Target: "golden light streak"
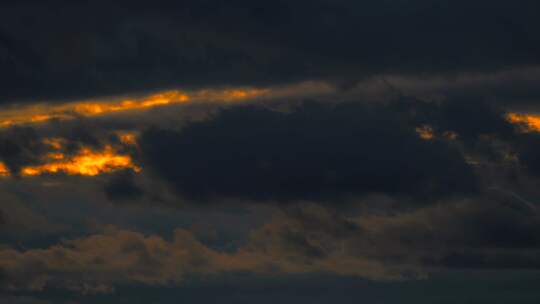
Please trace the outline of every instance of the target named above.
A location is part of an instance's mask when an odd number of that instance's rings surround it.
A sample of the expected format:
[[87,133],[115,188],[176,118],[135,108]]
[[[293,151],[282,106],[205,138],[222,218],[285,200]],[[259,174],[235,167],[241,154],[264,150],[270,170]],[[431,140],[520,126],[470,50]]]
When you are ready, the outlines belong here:
[[101,151],[94,151],[88,148],[84,148],[77,154],[68,158],[62,153],[51,153],[46,156],[50,162],[41,165],[24,167],[21,171],[21,176],[33,176],[47,174],[53,174],[62,173],[70,175],[74,175],[95,176],[100,174],[107,173],[123,169],[130,169],[136,172],[140,172],[141,168],[134,164],[130,155],[118,155],[111,146],[107,146]]
[[525,126],[525,130],[523,131],[530,132],[540,132],[540,115],[524,114],[512,113],[508,113],[507,116],[507,120],[512,123],[515,124],[519,124]]
[[200,102],[204,101],[221,102],[231,102],[247,100],[270,93],[270,89],[262,89],[250,88],[248,89],[206,89],[195,91],[185,91],[173,90],[156,93],[140,98],[117,100],[104,100],[75,102],[58,105],[36,104],[29,106],[0,110],[0,127],[8,127],[17,125],[46,122],[52,120],[67,120],[79,117],[97,116],[126,111],[141,110],[157,107],[184,103],[189,102]]

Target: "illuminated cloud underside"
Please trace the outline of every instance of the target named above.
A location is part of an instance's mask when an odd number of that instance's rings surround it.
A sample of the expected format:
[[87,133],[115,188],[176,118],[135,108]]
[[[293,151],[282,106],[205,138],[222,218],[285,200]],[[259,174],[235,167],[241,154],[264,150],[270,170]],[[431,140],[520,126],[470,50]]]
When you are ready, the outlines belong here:
[[6,165],[4,163],[0,162],[0,177],[3,177],[10,176],[10,172]]
[[516,124],[520,124],[526,127],[525,131],[527,131],[532,132],[530,131],[540,132],[540,115],[524,114],[512,113],[507,114],[507,118],[511,123]]
[[20,125],[44,122],[52,120],[64,120],[73,119],[80,117],[97,116],[126,111],[139,110],[147,109],[162,106],[178,104],[190,102],[215,101],[220,102],[233,102],[246,100],[264,95],[269,93],[270,89],[252,89],[225,89],[221,90],[213,89],[207,89],[191,92],[187,92],[175,90],[162,92],[139,98],[118,100],[98,101],[88,101],[68,103],[59,105],[40,104],[36,104],[29,106],[0,110],[0,127],[8,127],[16,125]]
[[[81,149],[77,154],[69,157],[60,152],[52,152],[47,154],[44,158],[44,163],[39,165],[23,167],[20,171],[20,175],[24,177],[48,174],[64,174],[71,175],[94,176],[113,172],[119,170],[131,170],[137,173],[141,171],[140,167],[134,164],[132,158],[128,155],[117,154],[115,150],[110,146],[105,146],[103,150],[96,151],[86,148]],[[11,176],[11,173],[5,164],[0,162],[0,176],[6,177]]]
[[417,126],[416,131],[419,137],[425,140],[430,140],[434,138],[434,132],[432,127],[428,125],[424,125],[419,127],[418,128]]
[[107,146],[101,151],[93,151],[87,148],[83,148],[78,154],[66,160],[64,155],[60,153],[54,153],[47,155],[51,162],[36,166],[29,166],[22,169],[21,176],[33,176],[37,175],[62,173],[70,175],[80,175],[93,176],[118,170],[125,169],[130,169],[136,172],[141,170],[138,166],[134,165],[130,156],[126,155],[117,155],[111,146]]

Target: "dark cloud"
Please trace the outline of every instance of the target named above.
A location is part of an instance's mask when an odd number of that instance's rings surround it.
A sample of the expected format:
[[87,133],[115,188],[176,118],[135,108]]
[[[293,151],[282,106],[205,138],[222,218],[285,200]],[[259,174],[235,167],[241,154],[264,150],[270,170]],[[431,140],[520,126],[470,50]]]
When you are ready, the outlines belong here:
[[346,95],[350,95],[357,99],[381,99],[395,97],[396,94],[416,97],[423,100],[450,101],[463,100],[484,100],[507,109],[516,110],[534,110],[540,95],[539,85],[540,73],[538,66],[502,69],[494,72],[474,73],[463,73],[459,75],[409,75],[383,74],[368,78],[358,82],[348,89]]
[[37,210],[30,204],[26,202],[17,195],[3,189],[2,188],[0,202],[0,237],[2,240],[0,247],[11,242],[21,244],[24,240],[33,239],[37,239],[64,232],[68,229],[66,226],[60,223],[56,223]]
[[[540,214],[536,203],[540,170],[540,135],[508,121],[507,111],[536,111],[540,90],[539,1],[454,1],[446,3],[423,0],[366,1],[336,0],[288,1],[207,0],[191,1],[105,1],[79,2],[55,0],[51,1],[3,1],[0,8],[0,102],[5,108],[4,118],[25,120],[24,114],[67,115],[71,120],[56,119],[31,126],[0,129],[0,159],[15,176],[0,176],[0,302],[45,303],[25,295],[52,292],[61,295],[104,294],[126,286],[178,287],[193,279],[244,274],[267,276],[313,275],[319,273],[376,280],[404,280],[428,278],[433,272],[463,270],[540,270]],[[46,103],[116,95],[129,100],[166,88],[186,89],[196,95],[200,87],[219,90],[240,85],[264,87],[266,93],[234,105],[222,98],[202,97],[185,104],[83,117],[61,107],[49,110]],[[51,161],[59,153],[68,160],[84,148],[101,152],[106,148],[135,161],[137,169],[89,177],[61,175],[18,178],[19,169]],[[19,111],[13,103],[39,102]],[[104,203],[108,200],[118,202],[137,201],[139,206]],[[120,135],[133,135],[130,143],[121,141]],[[57,147],[44,139],[61,138]]]
[[265,275],[304,274],[323,273],[380,280],[396,280],[427,278],[431,273],[453,269],[539,269],[540,218],[536,212],[513,206],[519,202],[502,199],[491,200],[487,197],[472,200],[452,201],[412,211],[385,215],[367,214],[349,216],[321,206],[308,204],[294,206],[252,231],[247,242],[230,252],[208,247],[187,230],[177,229],[170,240],[158,235],[148,235],[138,232],[111,228],[99,233],[62,242],[44,249],[15,250],[10,248],[0,248],[0,266],[3,271],[8,290],[21,291],[41,291],[51,289],[69,290],[84,293],[111,293],[118,287],[136,284],[159,286],[180,286],[196,278],[214,277],[223,274],[246,273]]
[[[27,296],[4,296],[0,295],[0,303],[21,304],[51,304],[51,302],[49,301],[31,297]],[[67,304],[69,303],[63,302]],[[72,303],[74,302],[69,302]]]
[[331,199],[373,192],[422,196],[455,195],[474,191],[476,186],[475,177],[459,152],[441,141],[422,141],[414,130],[383,108],[372,108],[357,104],[346,104],[335,106],[308,103],[289,113],[283,113],[259,107],[235,107],[224,111],[208,121],[188,125],[180,132],[156,129],[150,129],[142,135],[140,143],[144,165],[166,180],[182,195],[196,199],[206,199],[214,197],[231,197],[262,200]]
[[4,67],[0,73],[0,80],[4,85],[0,96],[2,100],[62,99],[140,91],[171,86],[182,86],[242,84],[271,84],[310,79],[326,79],[339,82],[345,86],[367,76],[383,74],[457,74],[538,65],[540,45],[536,29],[540,28],[535,13],[539,9],[537,1],[522,1],[510,4],[505,1],[455,1],[443,4],[430,1],[270,1],[253,3],[245,0],[226,1],[210,0],[181,2],[161,1],[157,3],[120,1],[113,4],[103,1],[68,3],[61,0],[46,4],[39,2],[3,2],[0,27],[0,57]]
[[522,164],[531,175],[538,177],[540,176],[540,160],[538,156],[540,152],[540,135],[536,133],[531,133],[527,134],[523,134],[515,139],[515,143],[518,156]]
[[392,103],[394,111],[414,125],[429,125],[436,136],[443,136],[447,132],[453,132],[457,137],[455,141],[461,144],[463,154],[494,165],[509,165],[509,159],[515,158],[515,163],[511,165],[517,168],[521,165],[527,173],[535,177],[540,176],[540,164],[537,156],[540,152],[540,137],[538,132],[523,131],[529,128],[518,123],[511,123],[502,107],[494,104],[485,99],[476,99],[468,97],[462,97],[458,99],[450,99],[443,102],[428,102],[414,98],[405,97],[396,103]]
[[485,98],[471,97],[452,98],[442,101],[423,99],[411,96],[402,96],[395,99],[389,103],[392,113],[406,120],[413,126],[427,125],[431,127],[436,135],[441,135],[446,132],[453,132],[463,141],[470,144],[478,140],[483,136],[488,136],[495,137],[507,140],[512,138],[519,129],[509,122],[506,117],[506,112],[499,106],[494,104]]
[[129,171],[127,172],[121,172],[116,174],[109,180],[104,189],[105,193],[110,200],[118,201],[125,200],[131,200],[140,198],[144,195],[144,191],[137,185],[134,179],[134,174]]
[[510,122],[507,111],[486,99],[468,98],[464,97],[457,99],[452,98],[444,101],[425,101],[413,97],[403,96],[396,101],[390,103],[393,113],[407,121],[411,127],[418,126],[427,126],[434,137],[440,139],[457,148],[460,152],[484,179],[488,179],[514,171],[517,175],[524,176],[528,173],[534,176],[538,176],[536,158],[539,140],[537,132],[527,132],[529,126]]
[[514,128],[506,119],[502,110],[491,105],[487,101],[475,99],[462,98],[457,100],[451,100],[444,103],[440,106],[439,113],[431,118],[431,125],[435,126],[441,130],[456,132],[464,141],[477,141],[481,135],[494,136],[502,138],[508,138],[512,136],[514,132]]
[[43,143],[42,138],[35,129],[28,127],[15,127],[7,129],[0,130],[0,161],[1,159],[12,172],[17,172],[22,166],[38,162],[47,149]]

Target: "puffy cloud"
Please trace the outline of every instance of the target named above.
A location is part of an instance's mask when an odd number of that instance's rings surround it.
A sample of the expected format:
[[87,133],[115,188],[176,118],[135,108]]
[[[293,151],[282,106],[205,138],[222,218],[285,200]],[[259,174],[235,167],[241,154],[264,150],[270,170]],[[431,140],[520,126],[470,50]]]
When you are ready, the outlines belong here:
[[354,216],[346,216],[342,213],[316,204],[303,204],[290,207],[270,221],[253,231],[246,242],[231,252],[209,247],[198,240],[187,230],[177,229],[171,239],[121,229],[109,228],[100,233],[66,241],[47,248],[22,251],[6,248],[0,249],[0,266],[2,270],[4,289],[14,291],[59,288],[85,293],[110,293],[120,286],[139,284],[154,286],[178,286],[194,278],[204,278],[234,273],[249,273],[262,275],[326,273],[341,276],[352,276],[377,280],[398,280],[426,278],[430,273],[448,269],[535,269],[540,267],[540,218],[537,212],[513,199],[481,199],[446,202],[417,210],[388,214],[366,213]]
[[315,258],[302,252],[290,251],[261,251],[255,247],[241,248],[235,253],[220,252],[207,247],[194,238],[190,232],[180,229],[175,231],[173,239],[168,241],[157,235],[146,235],[136,232],[121,230],[112,230],[105,233],[68,241],[46,249],[34,249],[22,252],[11,249],[0,249],[0,268],[3,274],[3,285],[5,290],[42,290],[46,288],[61,288],[87,293],[105,293],[114,291],[114,286],[137,283],[152,285],[176,285],[191,277],[197,276],[214,275],[228,272],[281,273],[329,272],[388,279],[400,278],[400,272],[387,270],[381,264],[360,258],[342,259],[338,256],[320,257]]

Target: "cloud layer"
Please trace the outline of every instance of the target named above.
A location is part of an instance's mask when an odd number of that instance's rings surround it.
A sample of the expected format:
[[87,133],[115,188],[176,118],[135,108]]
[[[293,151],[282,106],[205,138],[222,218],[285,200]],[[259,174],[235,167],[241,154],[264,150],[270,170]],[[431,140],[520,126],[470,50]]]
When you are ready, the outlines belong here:
[[[539,42],[537,36],[538,20],[534,14],[538,9],[537,1],[522,1],[518,4],[509,4],[505,1],[456,1],[444,4],[421,0],[413,1],[297,1],[293,3],[282,1],[258,3],[242,0],[227,2],[211,0],[182,2],[162,1],[158,3],[120,1],[114,4],[104,1],[67,4],[60,0],[46,5],[36,2],[3,2],[0,29],[0,59],[3,67],[0,77],[4,89],[0,93],[0,100],[43,100],[88,97],[179,86],[272,84],[317,79],[335,81],[346,87],[367,76],[386,74],[431,74],[442,75],[472,73],[538,65]],[[94,16],[99,16],[100,22],[96,24]]]

